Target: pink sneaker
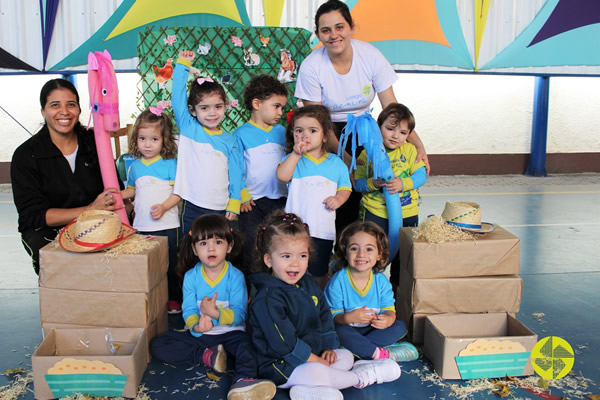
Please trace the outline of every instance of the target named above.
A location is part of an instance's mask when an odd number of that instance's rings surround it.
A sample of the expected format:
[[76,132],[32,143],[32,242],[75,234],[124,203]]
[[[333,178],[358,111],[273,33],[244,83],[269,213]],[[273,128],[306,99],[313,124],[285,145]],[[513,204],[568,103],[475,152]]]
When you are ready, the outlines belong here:
[[213,369],[217,372],[222,373],[226,371],[227,365],[227,354],[224,349],[223,345],[219,344],[208,348],[203,352],[202,358],[202,362],[204,365]]
[[182,311],[181,303],[178,302],[173,300],[169,300],[168,303],[168,314],[180,314]]

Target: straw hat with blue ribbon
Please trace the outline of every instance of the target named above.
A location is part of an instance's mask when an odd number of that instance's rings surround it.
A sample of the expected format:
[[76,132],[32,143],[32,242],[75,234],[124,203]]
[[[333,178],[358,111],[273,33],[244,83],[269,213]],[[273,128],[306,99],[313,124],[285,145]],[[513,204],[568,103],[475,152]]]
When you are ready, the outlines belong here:
[[456,202],[447,201],[441,216],[447,223],[456,227],[462,230],[477,233],[487,233],[492,232],[495,228],[494,224],[483,222],[481,222],[481,208],[479,204],[472,202],[466,202],[462,201]]

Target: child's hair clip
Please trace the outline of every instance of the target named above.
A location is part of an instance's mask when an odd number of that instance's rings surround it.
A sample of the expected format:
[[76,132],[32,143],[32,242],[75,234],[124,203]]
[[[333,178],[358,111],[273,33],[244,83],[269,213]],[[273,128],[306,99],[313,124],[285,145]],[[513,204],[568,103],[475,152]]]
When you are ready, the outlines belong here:
[[230,232],[234,233],[233,232],[233,228],[230,227]]
[[189,234],[189,236],[192,237],[192,232],[190,229]]
[[262,230],[265,231],[267,229],[266,226],[262,226]]
[[196,80],[199,86],[206,82],[214,82],[214,80],[212,78],[208,77],[200,77]]

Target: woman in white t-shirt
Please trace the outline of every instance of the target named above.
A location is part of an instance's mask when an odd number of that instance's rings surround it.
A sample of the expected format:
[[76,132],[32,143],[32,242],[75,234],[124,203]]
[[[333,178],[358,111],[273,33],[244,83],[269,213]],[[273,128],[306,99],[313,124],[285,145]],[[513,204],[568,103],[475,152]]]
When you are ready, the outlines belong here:
[[[348,113],[357,116],[364,114],[369,108],[376,94],[383,109],[389,104],[396,102],[392,84],[398,79],[394,70],[380,51],[369,43],[353,39],[354,25],[348,6],[339,0],[329,0],[319,7],[315,16],[315,33],[323,45],[308,56],[300,66],[295,92],[295,96],[303,101],[303,105],[322,104],[330,111],[331,117],[337,129],[336,136],[329,139],[329,151],[336,153],[339,142],[339,135],[346,123]],[[360,202],[360,193],[353,193],[349,200],[338,211],[336,221],[336,231],[341,232],[345,226],[357,219]],[[429,172],[429,163],[423,144],[414,131],[409,141],[416,146],[418,153],[417,160],[423,159]],[[345,161],[349,165],[349,155],[345,154]],[[351,144],[349,141],[346,148],[347,152]]]

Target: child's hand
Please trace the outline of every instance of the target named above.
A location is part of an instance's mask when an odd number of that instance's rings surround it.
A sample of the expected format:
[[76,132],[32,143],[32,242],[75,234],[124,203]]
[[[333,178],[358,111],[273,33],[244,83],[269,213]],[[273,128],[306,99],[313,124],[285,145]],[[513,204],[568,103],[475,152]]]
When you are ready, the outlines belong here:
[[181,52],[180,50],[178,57],[184,59],[191,61],[189,62],[193,61],[196,55],[194,51],[192,50],[182,50]]
[[225,218],[230,221],[234,221],[238,219],[238,215],[232,212],[227,211],[225,214]]
[[208,315],[204,314],[202,316],[201,314],[198,324],[194,325],[193,329],[195,332],[202,333],[207,332],[213,329],[214,326],[212,320]]
[[305,140],[304,135],[299,133],[295,133],[294,136],[294,143],[293,150],[296,154],[301,155],[302,155],[306,152],[307,148],[307,146]]
[[219,319],[219,312],[216,303],[218,293],[216,291],[211,299],[207,296],[204,297],[201,303],[200,310],[203,314],[215,319]]
[[379,179],[374,179],[373,181],[373,185],[378,189],[386,185],[386,182],[383,181]]
[[395,177],[395,178],[385,184],[386,189],[392,194],[401,193],[403,192],[403,184],[401,179],[397,177]]
[[161,204],[156,204],[151,207],[151,209],[150,214],[153,219],[157,220],[161,218],[164,214],[166,210],[165,207]]
[[348,323],[371,323],[375,317],[373,313],[372,309],[369,309],[365,306],[346,313]]
[[336,362],[337,360],[337,354],[332,350],[326,350],[322,352],[321,357],[324,360],[329,364],[326,365],[330,365]]
[[326,208],[333,211],[337,210],[342,204],[342,202],[335,196],[331,196],[326,198],[323,202],[324,205],[325,203]]
[[371,326],[376,329],[385,329],[392,325],[393,324],[395,319],[391,316],[384,313],[379,314],[375,315],[375,317],[371,322]]
[[252,211],[252,207],[256,205],[254,201],[252,200],[248,201],[248,202],[241,204],[240,209],[241,212],[250,212]]

